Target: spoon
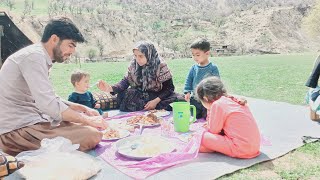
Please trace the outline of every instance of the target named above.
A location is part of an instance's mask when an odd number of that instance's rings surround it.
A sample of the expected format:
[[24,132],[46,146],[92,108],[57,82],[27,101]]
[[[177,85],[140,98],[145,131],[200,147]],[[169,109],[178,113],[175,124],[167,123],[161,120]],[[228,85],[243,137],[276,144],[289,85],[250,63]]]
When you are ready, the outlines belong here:
[[133,150],[137,149],[137,148],[139,144],[137,143],[131,145],[131,150]]
[[90,85],[90,89],[91,88],[97,85],[99,82],[95,82],[95,83]]
[[143,130],[143,126],[145,126],[141,123],[138,123],[139,127],[139,135],[141,135]]
[[[143,134],[142,133],[144,124],[140,123],[136,123],[139,125],[139,135]],[[133,150],[138,149],[136,148],[140,145],[138,143],[134,143],[136,144],[132,144],[130,147],[132,151]]]

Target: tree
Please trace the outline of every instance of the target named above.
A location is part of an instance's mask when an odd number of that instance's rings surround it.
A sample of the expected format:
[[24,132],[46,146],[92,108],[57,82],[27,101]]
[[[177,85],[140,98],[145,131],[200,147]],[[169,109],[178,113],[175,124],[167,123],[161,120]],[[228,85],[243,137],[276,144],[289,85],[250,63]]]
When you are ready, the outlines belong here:
[[94,57],[95,59],[96,56],[96,50],[94,49],[89,49],[88,54],[89,59],[92,61]]
[[247,47],[245,43],[244,42],[240,42],[238,45],[238,48],[242,56],[244,53],[246,53],[247,49]]
[[24,19],[28,13],[30,16],[32,9],[32,7],[31,2],[30,4],[28,0],[24,0],[24,6],[22,18]]
[[50,0],[52,1],[49,1],[48,9],[48,13],[49,17],[51,17],[55,15],[58,10],[58,6],[56,2],[54,0]]
[[102,40],[98,39],[97,42],[97,46],[99,50],[99,55],[101,59],[102,59],[104,51],[104,45]]
[[170,48],[174,51],[175,54],[179,49],[179,47],[176,41],[172,40],[170,44]]
[[320,17],[320,0],[318,0],[316,4],[312,9],[307,17],[304,18],[303,22],[303,26],[306,31],[312,36],[314,37],[316,36],[320,36],[320,25],[319,21]]
[[75,63],[78,64],[79,64],[79,68],[81,69],[81,62],[80,55],[77,51],[74,55],[75,59]]
[[6,0],[6,4],[10,9],[11,11],[13,9],[15,4],[15,0]]

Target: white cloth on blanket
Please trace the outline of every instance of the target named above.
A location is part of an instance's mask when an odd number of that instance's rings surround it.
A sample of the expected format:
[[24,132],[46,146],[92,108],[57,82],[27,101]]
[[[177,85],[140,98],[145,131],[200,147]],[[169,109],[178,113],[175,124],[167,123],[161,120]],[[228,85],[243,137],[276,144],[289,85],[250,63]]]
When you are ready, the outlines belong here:
[[45,179],[50,180],[84,180],[89,178],[93,176],[98,173],[101,169],[101,165],[96,158],[82,152],[78,151],[79,145],[77,144],[72,144],[70,140],[62,137],[58,137],[51,139],[43,139],[41,142],[41,148],[37,150],[23,152],[17,155],[17,158],[25,163],[25,167],[21,168],[18,172],[22,177],[26,179],[37,180],[41,180]]

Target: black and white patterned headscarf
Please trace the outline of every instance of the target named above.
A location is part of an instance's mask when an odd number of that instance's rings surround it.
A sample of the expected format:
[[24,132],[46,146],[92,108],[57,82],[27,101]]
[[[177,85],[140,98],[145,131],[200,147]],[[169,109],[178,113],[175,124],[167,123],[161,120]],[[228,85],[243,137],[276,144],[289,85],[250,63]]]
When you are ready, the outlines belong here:
[[129,67],[127,77],[131,86],[134,87],[142,87],[143,92],[144,91],[153,91],[157,92],[161,90],[162,88],[162,83],[172,78],[172,75],[167,65],[164,61],[162,61],[158,55],[158,53],[153,44],[146,42],[139,42],[135,47],[133,50],[138,50],[146,56],[147,62],[144,66],[140,66],[137,62],[134,56]]

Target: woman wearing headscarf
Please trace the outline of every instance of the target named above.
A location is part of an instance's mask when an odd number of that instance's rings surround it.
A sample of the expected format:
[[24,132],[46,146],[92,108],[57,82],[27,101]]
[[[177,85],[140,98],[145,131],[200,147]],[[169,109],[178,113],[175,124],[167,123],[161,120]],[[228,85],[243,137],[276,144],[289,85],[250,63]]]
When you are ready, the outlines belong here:
[[167,65],[159,56],[153,44],[146,42],[140,42],[134,47],[133,52],[134,56],[129,65],[127,74],[125,76],[121,81],[116,84],[112,86],[103,81],[99,81],[98,88],[103,91],[117,94],[117,102],[121,111],[136,111],[143,110],[162,109],[171,110],[169,104],[177,99],[177,95],[174,91],[174,87],[171,73]]

